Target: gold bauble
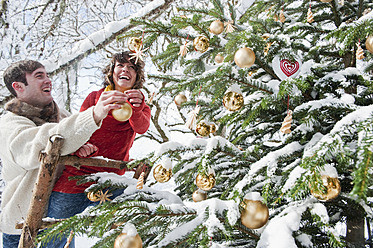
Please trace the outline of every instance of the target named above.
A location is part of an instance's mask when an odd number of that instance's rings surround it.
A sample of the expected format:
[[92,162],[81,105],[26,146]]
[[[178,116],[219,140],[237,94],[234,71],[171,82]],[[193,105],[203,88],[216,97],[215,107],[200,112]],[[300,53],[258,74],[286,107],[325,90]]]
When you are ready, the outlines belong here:
[[210,133],[215,133],[216,131],[216,125],[212,123],[211,125],[210,123]]
[[368,51],[369,50],[372,54],[373,52],[373,35],[370,35],[366,40],[365,44]]
[[214,34],[217,35],[218,35],[224,31],[224,26],[223,22],[220,21],[220,20],[216,20],[214,21],[210,24],[209,31]]
[[203,192],[198,189],[197,190],[193,192],[192,198],[194,202],[199,202],[207,199],[207,193],[205,192]]
[[340,194],[341,190],[340,182],[339,182],[338,178],[331,177],[327,175],[322,175],[321,178],[323,186],[325,186],[327,190],[327,192],[326,193],[320,192],[315,192],[312,190],[311,189],[311,194],[316,198],[321,201],[329,201],[334,199]]
[[136,50],[140,50],[142,45],[142,39],[137,37],[131,37],[128,41],[128,48],[131,52],[135,52]]
[[252,66],[254,64],[255,60],[255,54],[252,49],[245,47],[243,47],[236,51],[235,55],[234,56],[234,60],[237,66],[238,66],[241,68],[248,68]]
[[241,213],[241,220],[242,224],[248,228],[252,229],[256,229],[261,227],[265,225],[267,223],[269,216],[269,212],[268,208],[265,204],[258,200],[254,200],[244,199],[244,201],[240,204],[243,208],[242,212]]
[[172,170],[164,167],[160,164],[154,168],[153,175],[156,181],[160,183],[163,183],[169,181],[172,176]]
[[198,123],[196,127],[196,133],[204,137],[209,135],[210,133],[210,125],[209,125],[203,121],[202,121]]
[[95,202],[100,201],[101,197],[100,197],[102,193],[102,190],[101,192],[99,191],[97,192],[89,192],[87,195],[87,197],[90,201]]
[[116,237],[114,244],[114,248],[142,248],[142,240],[138,233],[134,236],[129,236],[125,233],[122,233]]
[[209,47],[209,41],[207,37],[203,36],[199,36],[195,38],[193,42],[194,49],[199,52],[204,53]]
[[179,94],[175,96],[174,101],[177,106],[180,107],[181,105],[182,104],[187,101],[187,97],[183,94]]
[[319,0],[322,2],[327,3],[333,1],[331,0]]
[[132,115],[132,108],[129,103],[125,103],[123,104],[122,104],[121,108],[112,110],[112,114],[115,119],[122,122],[127,121]]
[[236,92],[230,91],[226,93],[225,94],[223,97],[223,103],[224,107],[230,111],[236,111],[240,109],[241,109],[244,104],[244,100],[242,94]]
[[202,190],[207,191],[212,189],[215,185],[216,179],[215,181],[215,176],[213,174],[205,175],[198,174],[196,178],[196,183],[197,187],[201,189]]
[[219,64],[223,62],[224,60],[224,55],[223,57],[220,53],[216,55],[214,61],[215,59],[215,62]]

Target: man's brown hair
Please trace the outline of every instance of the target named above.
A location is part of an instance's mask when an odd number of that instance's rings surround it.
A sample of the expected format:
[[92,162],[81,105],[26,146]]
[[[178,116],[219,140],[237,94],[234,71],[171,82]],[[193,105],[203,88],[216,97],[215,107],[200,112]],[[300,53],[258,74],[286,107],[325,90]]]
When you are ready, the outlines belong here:
[[6,86],[11,93],[13,95],[17,97],[16,91],[13,89],[12,84],[14,82],[21,82],[25,84],[25,85],[29,85],[28,84],[26,80],[26,73],[31,73],[35,71],[36,69],[40,68],[44,68],[44,65],[37,61],[31,60],[21,60],[10,65],[4,72],[3,76],[4,82]]

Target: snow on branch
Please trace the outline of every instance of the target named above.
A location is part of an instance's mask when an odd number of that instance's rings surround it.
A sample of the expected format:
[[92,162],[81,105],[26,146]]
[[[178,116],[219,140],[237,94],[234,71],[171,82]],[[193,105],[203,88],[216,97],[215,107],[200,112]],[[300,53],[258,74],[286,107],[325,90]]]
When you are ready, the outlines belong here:
[[62,71],[81,60],[87,56],[103,48],[110,43],[115,40],[117,36],[122,34],[126,32],[135,27],[135,25],[130,24],[130,20],[134,18],[144,18],[152,20],[159,16],[163,11],[169,7],[174,0],[155,0],[150,3],[146,5],[134,14],[127,18],[119,21],[114,21],[109,23],[102,29],[95,32],[90,35],[85,39],[79,42],[69,51],[61,56],[57,60],[53,60],[41,61],[45,66],[47,71],[51,74],[56,74]]

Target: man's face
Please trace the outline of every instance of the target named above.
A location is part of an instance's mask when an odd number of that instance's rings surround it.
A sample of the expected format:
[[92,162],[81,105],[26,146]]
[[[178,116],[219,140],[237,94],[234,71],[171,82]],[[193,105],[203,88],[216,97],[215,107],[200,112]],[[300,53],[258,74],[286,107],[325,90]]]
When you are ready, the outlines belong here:
[[135,67],[132,63],[121,63],[117,61],[116,60],[113,75],[113,80],[115,85],[115,89],[123,92],[132,88],[136,80],[136,76],[137,76],[136,72]]
[[20,96],[21,99],[27,103],[42,108],[52,102],[53,98],[51,94],[52,86],[51,80],[49,78],[45,69],[46,68],[39,68],[31,73],[26,73],[26,80],[28,84],[24,86],[24,89]]

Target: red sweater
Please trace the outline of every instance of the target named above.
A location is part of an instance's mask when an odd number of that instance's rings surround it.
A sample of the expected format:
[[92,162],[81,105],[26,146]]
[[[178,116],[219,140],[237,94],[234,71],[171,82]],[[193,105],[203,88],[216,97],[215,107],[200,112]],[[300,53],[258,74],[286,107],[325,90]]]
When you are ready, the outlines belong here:
[[[95,156],[102,156],[111,159],[127,161],[129,160],[129,149],[131,148],[135,138],[136,133],[143,134],[149,129],[151,113],[149,106],[143,101],[140,107],[133,107],[132,104],[133,113],[130,119],[124,122],[120,122],[115,119],[110,112],[106,118],[104,119],[100,128],[92,134],[89,143],[93,144],[99,148],[98,152]],[[69,176],[85,175],[100,172],[114,172],[120,175],[125,174],[125,169],[104,168],[89,166],[81,166],[79,170],[71,166],[66,166],[61,176],[55,185],[53,191],[68,193],[82,193],[92,183],[88,183],[80,185],[76,185],[77,180],[69,180]],[[96,104],[104,89],[90,93],[82,104],[80,111],[81,112]]]

